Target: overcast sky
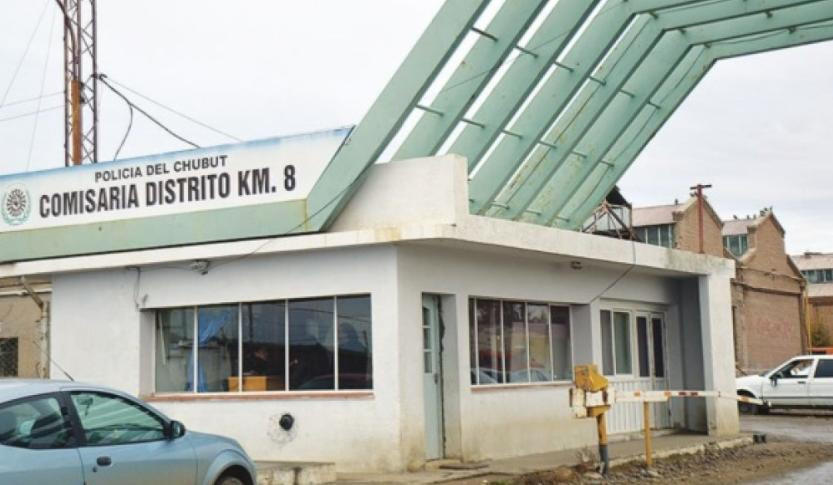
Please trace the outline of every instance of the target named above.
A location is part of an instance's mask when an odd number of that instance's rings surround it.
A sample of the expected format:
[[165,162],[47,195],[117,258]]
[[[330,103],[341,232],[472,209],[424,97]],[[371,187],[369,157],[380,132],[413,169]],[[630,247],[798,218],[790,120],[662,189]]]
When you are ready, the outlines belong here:
[[[98,0],[99,70],[122,84],[241,139],[254,139],[354,124],[359,121],[441,4],[441,0],[299,0],[230,2],[226,0]],[[715,185],[708,193],[717,211],[725,218],[753,213],[771,205],[786,229],[789,251],[833,251],[833,53],[833,44],[825,43],[720,62],[683,104],[619,183],[625,195],[636,205],[663,204],[687,197],[688,187],[700,181]],[[0,104],[14,78],[0,112],[0,174],[63,166],[63,110],[58,108],[35,116],[8,119],[37,110],[37,101],[8,105],[17,101],[62,91],[62,38],[54,0],[3,0],[0,4]],[[101,86],[99,159],[110,160],[125,133],[129,113],[124,103]],[[120,158],[187,148],[138,115]],[[134,100],[182,135],[203,146],[233,141],[171,114],[135,96]],[[16,69],[42,11],[45,17],[15,78]],[[42,98],[40,110],[62,105],[61,95]]]

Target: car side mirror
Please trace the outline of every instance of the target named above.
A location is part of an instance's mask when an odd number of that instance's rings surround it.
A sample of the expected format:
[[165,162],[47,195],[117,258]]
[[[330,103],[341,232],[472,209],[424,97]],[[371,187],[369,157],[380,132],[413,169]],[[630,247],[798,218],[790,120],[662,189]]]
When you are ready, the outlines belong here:
[[165,434],[167,439],[172,440],[182,437],[186,431],[185,426],[181,422],[174,420],[167,422],[165,429]]
[[778,375],[776,374],[770,377],[771,384],[774,386],[777,386],[778,380]]

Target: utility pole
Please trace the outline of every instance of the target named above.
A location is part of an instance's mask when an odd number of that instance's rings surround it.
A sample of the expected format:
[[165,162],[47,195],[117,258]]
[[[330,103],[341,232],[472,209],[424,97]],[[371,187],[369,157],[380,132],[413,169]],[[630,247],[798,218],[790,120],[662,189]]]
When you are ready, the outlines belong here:
[[96,29],[96,0],[56,0],[62,13],[64,28],[65,127],[65,166],[78,165],[84,163],[97,163],[97,127],[98,123]]
[[711,184],[697,184],[696,186],[690,187],[691,190],[695,190],[696,196],[698,200],[698,219],[699,226],[698,230],[699,236],[699,253],[704,254],[704,215],[703,190],[713,187]]

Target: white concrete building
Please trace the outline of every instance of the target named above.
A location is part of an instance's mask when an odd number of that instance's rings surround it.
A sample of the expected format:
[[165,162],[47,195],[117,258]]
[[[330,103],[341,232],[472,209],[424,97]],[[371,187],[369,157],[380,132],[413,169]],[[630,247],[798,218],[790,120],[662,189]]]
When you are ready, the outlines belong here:
[[[455,155],[376,165],[331,228],[322,233],[49,258],[0,264],[0,277],[48,276],[51,280],[51,357],[77,380],[116,387],[141,396],[191,429],[233,436],[258,460],[335,462],[340,471],[387,471],[419,468],[434,458],[454,458],[469,461],[596,445],[594,421],[573,419],[567,402],[573,364],[596,363],[619,389],[711,389],[734,393],[734,379],[730,280],[734,269],[728,260],[614,239],[469,214],[465,160]],[[692,399],[656,407],[654,427],[696,430],[719,436],[738,432],[738,420],[735,402]],[[638,405],[614,409],[608,421],[611,433],[637,431],[641,425],[641,410]],[[278,424],[285,413],[295,418],[288,432]]]

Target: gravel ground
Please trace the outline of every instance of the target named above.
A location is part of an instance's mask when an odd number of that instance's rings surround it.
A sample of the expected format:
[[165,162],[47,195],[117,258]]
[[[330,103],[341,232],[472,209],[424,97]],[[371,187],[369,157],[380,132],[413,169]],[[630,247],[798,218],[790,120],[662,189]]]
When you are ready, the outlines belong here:
[[684,455],[655,461],[650,471],[643,464],[635,463],[613,468],[608,476],[604,478],[585,467],[572,468],[562,467],[552,471],[530,474],[515,478],[503,477],[481,477],[478,483],[493,485],[547,485],[559,483],[582,484],[634,484],[638,483],[711,484],[724,484],[759,483],[764,480],[833,459],[833,447],[809,443],[778,440],[756,445],[724,450],[712,450],[696,455]]

